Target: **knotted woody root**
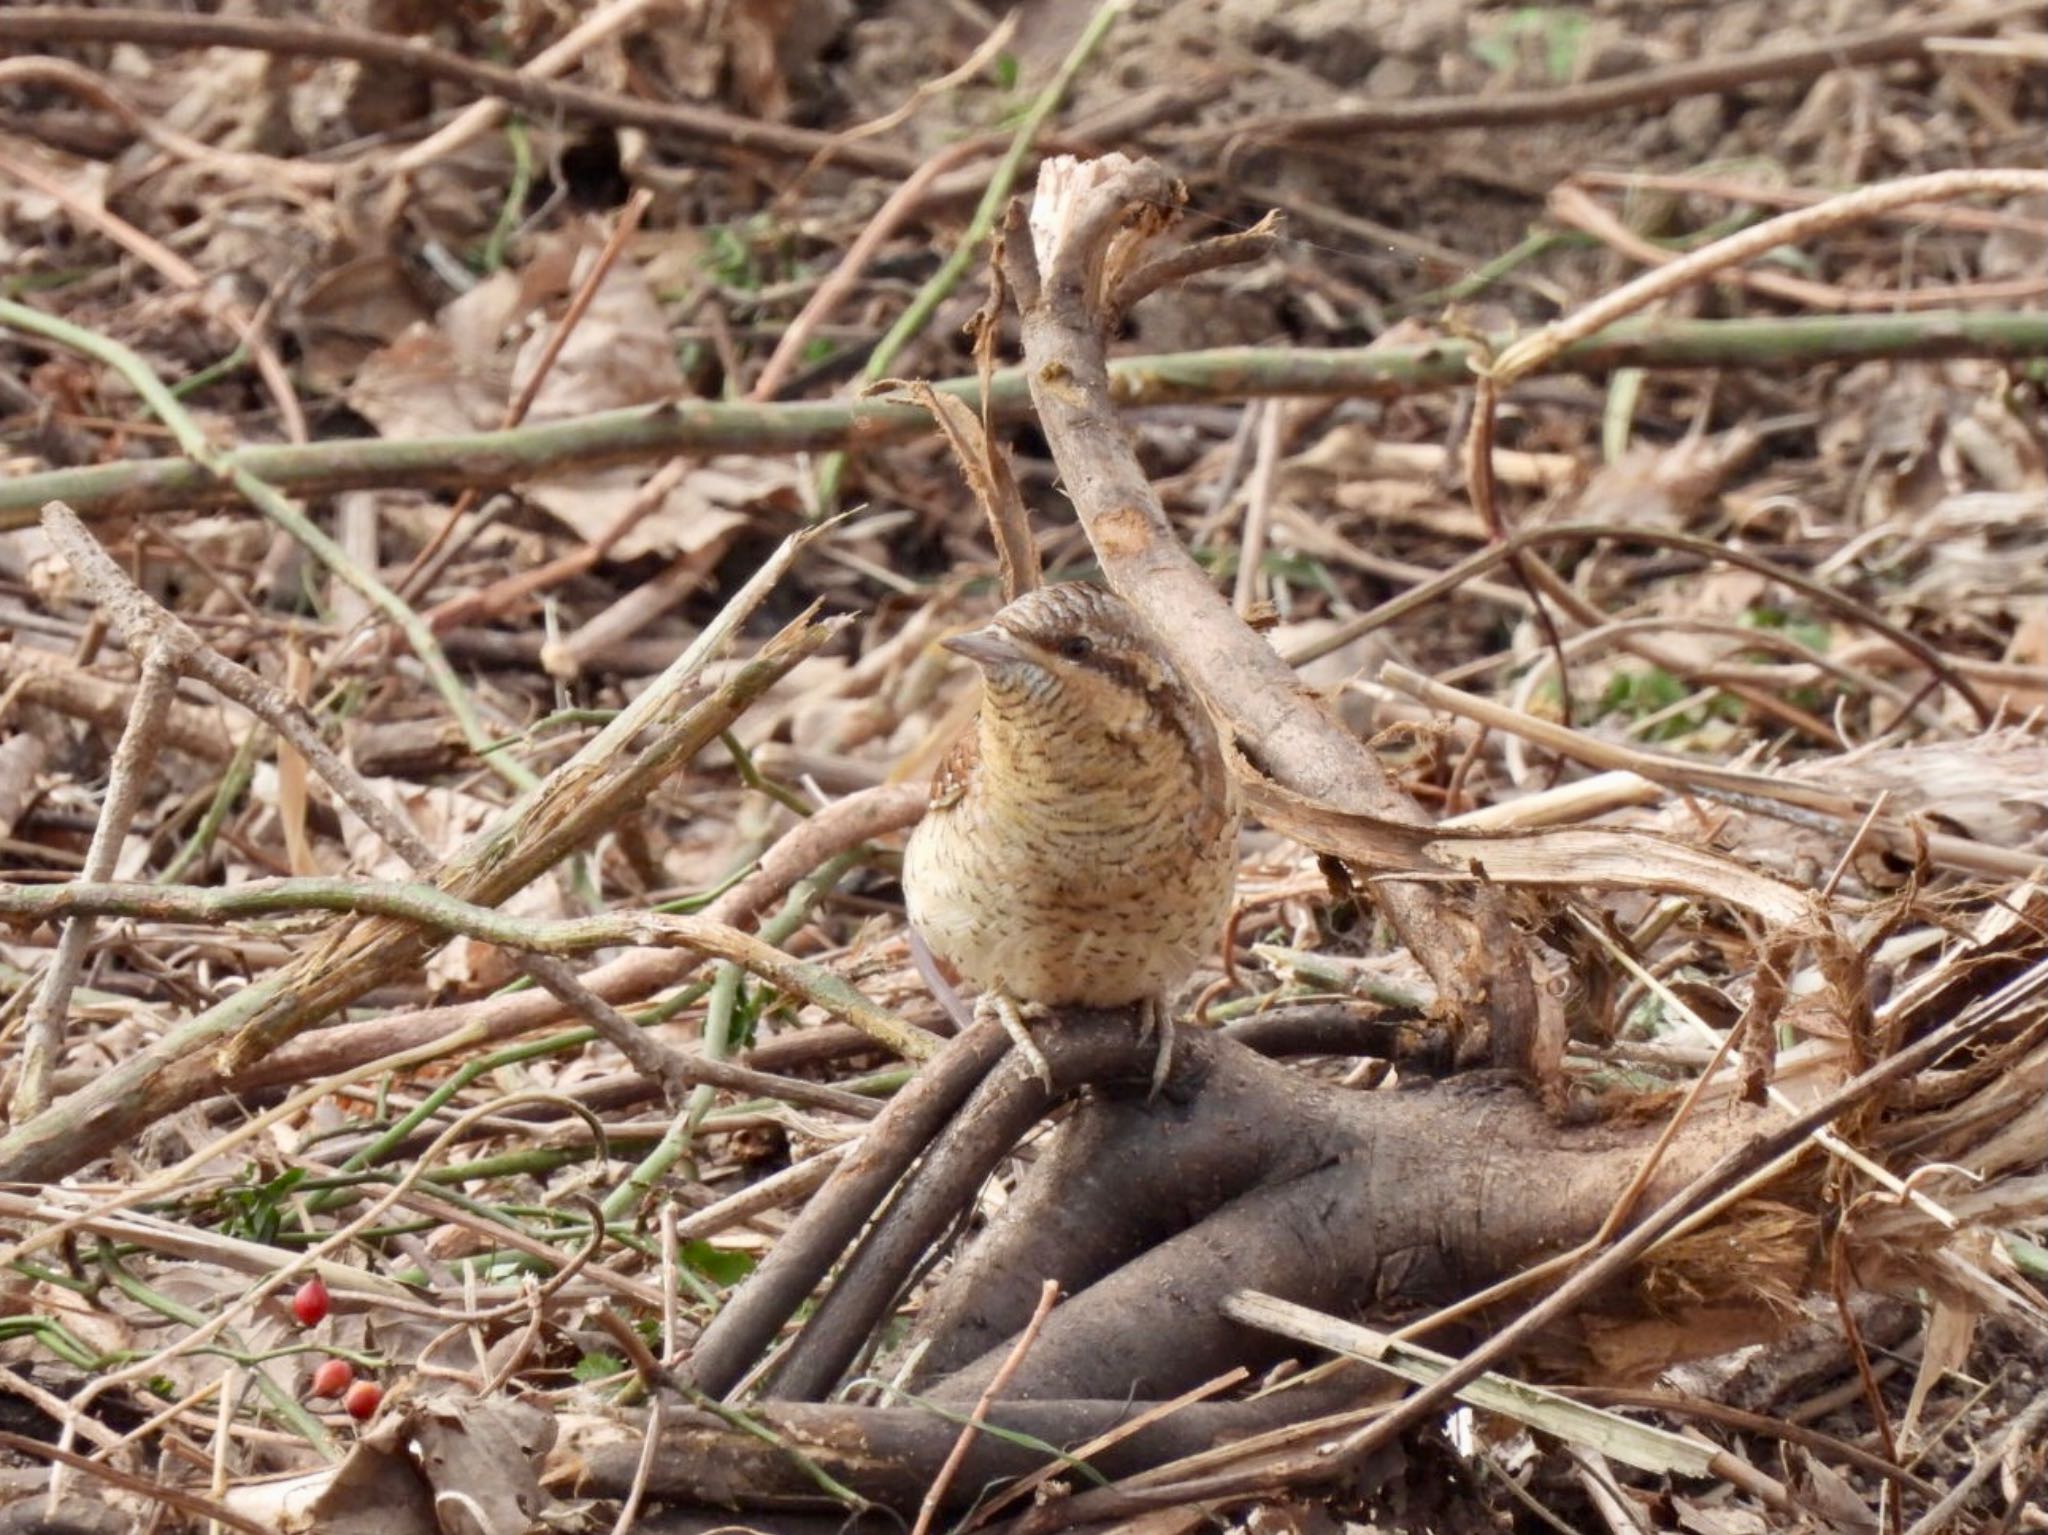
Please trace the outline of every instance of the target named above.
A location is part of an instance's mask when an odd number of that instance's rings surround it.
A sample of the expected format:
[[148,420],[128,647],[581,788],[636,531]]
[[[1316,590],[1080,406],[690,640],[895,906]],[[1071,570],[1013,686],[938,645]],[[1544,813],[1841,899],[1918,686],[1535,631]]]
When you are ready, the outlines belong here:
[[[1063,1294],[1004,1393],[1020,1405],[1013,1427],[1070,1444],[1238,1367],[1261,1368],[1289,1352],[1280,1340],[1223,1318],[1220,1303],[1233,1289],[1257,1288],[1330,1311],[1416,1312],[1453,1300],[1595,1231],[1643,1163],[1656,1126],[1559,1128],[1519,1086],[1487,1072],[1404,1093],[1361,1093],[1299,1073],[1227,1037],[1184,1038],[1167,1095],[1148,1103],[1142,1090],[1151,1055],[1121,1016],[1088,1015],[1042,1031],[1058,1084],[1102,1081],[1054,1131],[996,1221],[956,1263],[920,1310],[907,1389],[960,1410],[971,1408],[1027,1319],[1044,1279],[1057,1280]],[[861,1495],[892,1504],[929,1484],[958,1429],[919,1407],[787,1407],[826,1400],[856,1368],[935,1241],[957,1223],[989,1175],[1049,1107],[1046,1088],[1011,1055],[961,1097],[960,1086],[1006,1048],[1000,1031],[988,1025],[962,1036],[888,1112],[698,1343],[685,1372],[690,1385],[714,1397],[730,1392],[839,1253],[838,1234],[889,1199],[764,1382],[760,1419]],[[772,1506],[818,1496],[800,1461],[749,1434],[687,1413],[672,1422],[649,1489],[666,1497]],[[1173,1416],[1121,1445],[1099,1470],[1131,1471],[1329,1407],[1327,1392]],[[1718,1115],[1679,1136],[1645,1193],[1654,1202],[1748,1135],[1760,1115]],[[1044,1456],[997,1439],[982,1441],[962,1472],[961,1494],[1044,1463]],[[638,1442],[588,1443],[586,1493],[621,1493],[633,1478]],[[944,1118],[928,1147],[917,1132]]]

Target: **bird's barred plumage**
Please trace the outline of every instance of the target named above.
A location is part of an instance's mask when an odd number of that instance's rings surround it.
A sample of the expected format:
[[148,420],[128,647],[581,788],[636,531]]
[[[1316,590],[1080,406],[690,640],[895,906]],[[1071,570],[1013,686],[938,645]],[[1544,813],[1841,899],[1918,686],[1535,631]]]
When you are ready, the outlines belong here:
[[987,628],[952,642],[983,670],[983,700],[975,726],[949,754],[933,780],[931,806],[905,851],[904,886],[912,920],[934,952],[980,986],[1024,1002],[1116,1006],[1162,996],[1181,983],[1216,942],[1234,884],[1238,814],[1233,784],[1209,715],[1125,603],[1101,587],[1071,584],[1028,593],[1002,610]]

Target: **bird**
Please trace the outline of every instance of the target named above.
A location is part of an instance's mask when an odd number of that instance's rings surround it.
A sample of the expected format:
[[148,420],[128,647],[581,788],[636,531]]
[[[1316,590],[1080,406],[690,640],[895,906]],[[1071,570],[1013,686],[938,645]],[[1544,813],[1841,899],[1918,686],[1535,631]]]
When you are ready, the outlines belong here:
[[1024,1021],[1059,1007],[1141,1007],[1144,1033],[1159,1035],[1152,1087],[1155,1096],[1171,1069],[1173,1026],[1166,999],[1216,945],[1235,885],[1240,805],[1217,730],[1206,708],[1130,605],[1105,587],[1077,582],[1037,588],[1011,600],[984,626],[940,641],[980,670],[978,715],[934,773],[926,812],[905,844],[902,885],[911,926],[932,952],[981,989],[975,1016],[999,1020],[1033,1070],[1051,1089],[1051,1068]]

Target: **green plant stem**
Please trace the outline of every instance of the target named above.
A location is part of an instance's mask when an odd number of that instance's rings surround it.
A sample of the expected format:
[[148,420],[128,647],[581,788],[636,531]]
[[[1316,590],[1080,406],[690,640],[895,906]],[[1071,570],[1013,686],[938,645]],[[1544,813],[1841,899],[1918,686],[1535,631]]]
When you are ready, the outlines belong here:
[[[269,482],[231,455],[217,454],[194,419],[143,358],[121,343],[23,304],[0,299],[0,323],[44,337],[98,360],[118,373],[171,432],[195,466],[225,484],[303,546],[321,564],[365,599],[404,634],[473,750],[481,754],[490,739],[467,692],[423,618],[372,573],[365,570]],[[539,780],[509,755],[484,759],[511,786],[524,792]]]
[[252,356],[245,345],[238,345],[235,349],[213,363],[188,376],[170,387],[171,396],[180,400],[247,366]]
[[[755,404],[684,403],[637,407],[500,431],[405,440],[363,439],[247,447],[219,458],[293,495],[314,495],[360,488],[497,489],[576,468],[664,459],[679,454],[789,454],[878,445],[930,432],[929,411],[876,399]],[[1937,312],[1702,321],[1632,320],[1567,347],[1546,372],[1601,376],[1619,367],[1788,369],[1857,361],[1978,357],[2007,362],[2029,376],[2048,379],[2048,312]],[[1112,397],[1125,408],[1283,397],[1386,398],[1468,385],[1474,347],[1464,340],[1445,340],[1401,349],[1228,348],[1122,359],[1111,366]],[[62,499],[87,518],[231,504],[238,494],[207,462],[168,456],[65,469],[0,481],[0,532],[33,524],[46,501]],[[1026,378],[1014,368],[993,375],[990,410],[997,421],[1024,420],[1031,412]],[[978,404],[979,381],[967,376],[938,383],[939,391]],[[1500,335],[1485,343],[1498,351],[1515,338]],[[0,324],[21,307],[0,308]]]
[[930,1056],[937,1040],[879,1008],[833,972],[785,955],[764,936],[690,916],[621,911],[567,919],[522,919],[493,907],[474,904],[433,886],[314,877],[250,881],[234,887],[167,887],[133,884],[0,885],[0,913],[16,916],[124,915],[152,920],[209,921],[290,910],[328,910],[406,919],[444,936],[461,935],[528,952],[571,955],[609,946],[648,944],[690,948],[734,962],[850,1022],[909,1059]]
[[728,730],[721,735],[721,743],[725,746],[744,785],[771,798],[800,817],[808,817],[814,807],[798,791],[762,773],[750,754],[732,731]]
[[504,134],[512,156],[512,172],[498,217],[482,253],[481,266],[486,275],[494,274],[503,266],[507,244],[525,216],[525,204],[533,182],[533,158],[530,135],[523,119],[515,115],[508,117],[504,125]]
[[1488,261],[1455,282],[1418,296],[1397,306],[1403,314],[1424,314],[1449,304],[1469,301],[1520,267],[1562,245],[1592,244],[1590,237],[1548,229],[1534,229],[1513,247]]
[[[998,162],[967,227],[942,264],[877,343],[862,370],[862,383],[870,385],[888,376],[897,356],[930,322],[943,300],[953,291],[982,252],[993,223],[1009,199],[1017,177],[1040,131],[1065,97],[1079,73],[1126,6],[1128,0],[1103,0],[1062,62],[1053,79],[1040,91],[1023,116],[1002,159]],[[827,515],[834,509],[846,455],[834,452],[819,466],[818,515]]]
[[[511,1046],[462,1064],[453,1075],[435,1086],[418,1105],[343,1162],[340,1171],[349,1175],[376,1166],[471,1084],[499,1069],[578,1049],[597,1038],[593,1029],[579,1028]],[[807,919],[814,905],[862,856],[858,850],[830,861],[816,874],[794,887],[782,910],[759,926],[758,938],[767,945],[780,945]],[[849,1090],[864,1093],[889,1091],[908,1078],[902,1073],[887,1071],[849,1083]],[[632,1015],[643,1027],[665,1021],[681,1009],[673,1000]],[[345,1201],[343,1197],[324,1191],[313,1194],[308,1208],[319,1214]],[[606,1200],[608,1218],[616,1219],[633,1204],[628,1199],[616,1210],[608,1207],[623,1191],[615,1190]],[[700,981],[685,989],[691,999],[701,998],[714,982]],[[668,1163],[642,1180],[650,1185]],[[626,1180],[628,1186],[642,1175],[638,1167]],[[754,1105],[735,1105],[735,1114]],[[581,1151],[563,1160],[581,1159]]]
[[[83,1372],[90,1373],[106,1367],[112,1360],[100,1355],[89,1345],[58,1323],[46,1317],[16,1316],[0,1319],[0,1342],[10,1342],[22,1338],[32,1338],[62,1361]],[[32,1269],[31,1265],[17,1263],[9,1267],[26,1273]]]
[[236,749],[199,824],[158,876],[157,884],[174,885],[197,863],[206,857],[231,811],[251,782],[257,760],[273,738],[267,729],[249,730]]
[[[801,927],[818,904],[865,855],[865,849],[854,849],[836,856],[811,875],[794,884],[777,914],[760,925],[760,936],[767,942],[780,944]],[[742,968],[728,961],[720,964],[714,974],[702,1037],[702,1053],[716,1060],[729,1057],[733,1042],[733,1018],[743,977]],[[716,1095],[710,1084],[699,1084],[689,1099],[679,1150],[686,1150],[692,1135],[701,1127]]]
[[785,1454],[825,1493],[851,1510],[862,1511],[873,1506],[869,1501],[831,1476],[822,1466],[800,1448],[745,1412],[693,1388],[686,1388],[687,1396],[694,1407],[714,1415],[732,1427],[776,1448]]
[[[673,1120],[666,1134],[605,1197],[600,1205],[608,1224],[618,1225],[651,1194],[661,1179],[687,1154],[694,1134],[701,1128],[714,1097],[710,1084],[701,1084]],[[793,888],[782,909],[760,927],[762,941],[778,945],[806,921],[813,907],[861,857],[859,849],[836,857]],[[723,965],[712,981],[703,1040],[703,1054],[721,1060],[730,1055],[732,1006],[738,991],[740,967]],[[726,1004],[720,1017],[721,997]]]
[[[330,1460],[340,1459],[340,1451],[324,1425],[278,1385],[267,1372],[257,1368],[258,1356],[232,1342],[227,1348],[214,1350],[249,1369],[260,1393],[285,1422]],[[206,1325],[209,1319],[199,1312],[176,1301],[142,1282],[122,1264],[107,1241],[98,1242],[97,1261],[115,1287],[131,1300],[189,1328],[197,1329]]]

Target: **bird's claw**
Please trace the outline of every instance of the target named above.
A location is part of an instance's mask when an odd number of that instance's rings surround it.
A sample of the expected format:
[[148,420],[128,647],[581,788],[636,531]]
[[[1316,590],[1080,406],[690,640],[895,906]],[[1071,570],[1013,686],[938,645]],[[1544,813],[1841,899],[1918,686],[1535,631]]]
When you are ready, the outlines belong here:
[[1175,1040],[1175,1027],[1171,1011],[1163,998],[1153,997],[1141,1002],[1139,1037],[1141,1044],[1156,1035],[1158,1043],[1147,1098],[1148,1102],[1156,1099],[1171,1075]]
[[1030,1034],[1024,1018],[1027,1011],[1043,1016],[1046,1009],[1020,1005],[1012,998],[999,992],[984,992],[977,1002],[977,1013],[993,1017],[1000,1023],[1032,1070],[1050,1092],[1056,1091],[1050,1062]]

